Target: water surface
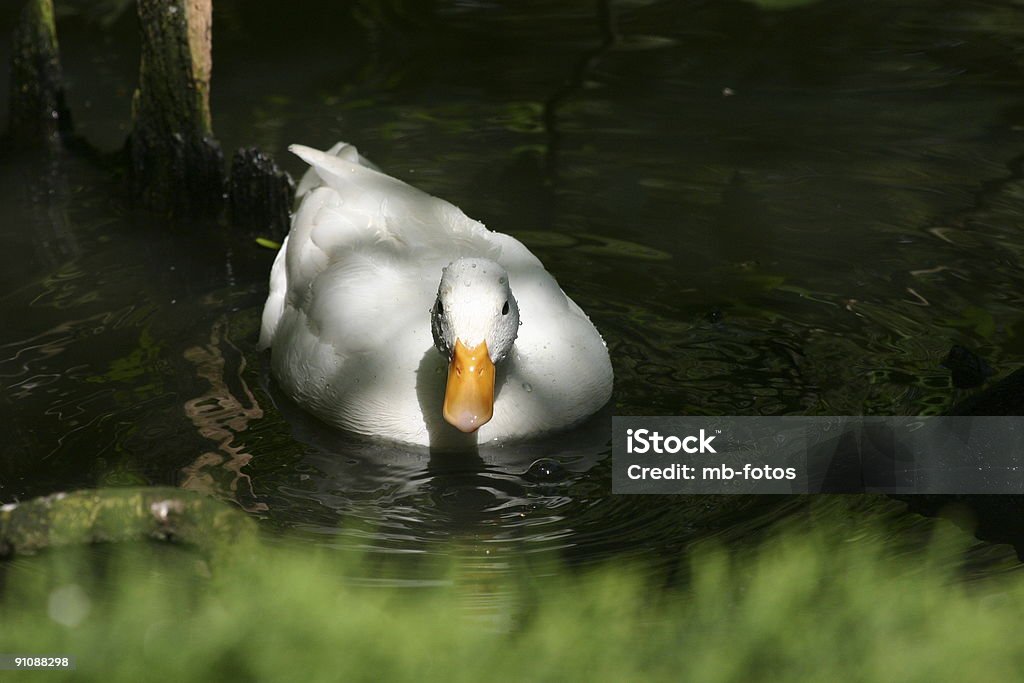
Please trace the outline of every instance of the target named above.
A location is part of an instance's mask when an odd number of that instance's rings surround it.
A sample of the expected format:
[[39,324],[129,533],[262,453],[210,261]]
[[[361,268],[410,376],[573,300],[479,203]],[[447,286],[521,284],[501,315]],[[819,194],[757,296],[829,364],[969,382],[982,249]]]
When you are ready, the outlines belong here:
[[[1010,2],[821,2],[778,13],[744,2],[415,2],[309,3],[283,13],[275,1],[218,0],[215,18],[214,118],[226,150],[257,143],[296,175],[303,166],[285,151],[292,141],[322,147],[344,138],[388,172],[459,205],[471,216],[526,243],[589,314],[608,342],[617,379],[613,406],[578,431],[529,446],[483,449],[478,457],[443,456],[356,438],[327,429],[279,397],[254,342],[273,253],[218,224],[174,224],[132,209],[122,194],[123,178],[69,153],[50,161],[14,156],[0,164],[0,313],[0,412],[8,433],[0,447],[0,502],[78,487],[171,483],[213,494],[319,546],[356,545],[409,562],[456,547],[480,561],[481,571],[504,572],[526,553],[554,553],[578,563],[634,556],[673,566],[692,541],[712,537],[739,544],[806,507],[806,500],[610,496],[609,414],[917,414],[943,411],[957,395],[940,361],[954,342],[979,352],[1003,375],[1022,362],[1021,186],[1014,163],[1022,144],[1020,9]],[[58,24],[77,131],[100,149],[115,150],[125,138],[138,51],[131,12],[117,14],[116,5],[68,2]],[[911,534],[924,523],[890,501],[868,500],[861,507]],[[14,22],[10,8],[0,11],[0,35]]]

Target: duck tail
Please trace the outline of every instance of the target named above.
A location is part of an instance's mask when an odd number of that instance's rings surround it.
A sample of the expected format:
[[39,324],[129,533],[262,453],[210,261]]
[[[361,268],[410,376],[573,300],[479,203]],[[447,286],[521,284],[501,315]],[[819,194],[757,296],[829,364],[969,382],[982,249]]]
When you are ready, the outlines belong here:
[[381,173],[380,168],[358,153],[357,147],[349,143],[340,141],[324,152],[303,145],[295,144],[289,146],[289,150],[308,163],[310,167],[302,177],[296,190],[295,198],[296,204],[307,194],[325,183],[325,179],[317,172],[317,166],[323,166],[323,162],[314,161],[319,157],[333,157]]

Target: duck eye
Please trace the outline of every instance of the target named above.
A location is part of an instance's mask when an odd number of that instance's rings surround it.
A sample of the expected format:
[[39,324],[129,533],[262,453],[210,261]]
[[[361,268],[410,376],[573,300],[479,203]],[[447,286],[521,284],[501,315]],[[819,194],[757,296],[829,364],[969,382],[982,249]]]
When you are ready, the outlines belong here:
[[502,309],[502,315],[506,315],[508,314],[510,309],[509,304],[510,303],[506,300]]

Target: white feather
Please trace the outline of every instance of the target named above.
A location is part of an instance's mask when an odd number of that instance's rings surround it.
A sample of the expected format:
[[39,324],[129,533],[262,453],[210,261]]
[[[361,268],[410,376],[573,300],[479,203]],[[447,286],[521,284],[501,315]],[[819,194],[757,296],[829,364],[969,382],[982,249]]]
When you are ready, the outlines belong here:
[[[531,252],[513,237],[490,231],[448,202],[429,195],[377,170],[351,145],[339,143],[326,153],[298,145],[289,148],[312,166],[298,186],[299,205],[290,232],[271,270],[269,293],[263,315],[259,345],[271,348],[273,373],[283,390],[303,407],[327,422],[350,431],[434,447],[461,435],[441,417],[447,359],[435,349],[430,327],[430,315],[444,267],[462,257],[490,259],[504,268],[522,320],[511,352],[498,366],[493,418],[475,433],[479,442],[528,438],[576,424],[606,404],[612,392],[612,370],[604,342],[586,315],[568,298]],[[479,297],[496,296],[492,290],[481,287]],[[452,311],[453,320],[465,311]]]

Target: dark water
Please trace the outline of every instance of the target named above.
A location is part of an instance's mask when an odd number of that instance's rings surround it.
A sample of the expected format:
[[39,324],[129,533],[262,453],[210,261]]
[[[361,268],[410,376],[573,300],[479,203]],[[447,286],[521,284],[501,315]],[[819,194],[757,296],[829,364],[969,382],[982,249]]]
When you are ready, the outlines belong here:
[[[254,344],[273,253],[218,225],[172,224],[130,209],[123,196],[124,178],[69,154],[50,161],[19,157],[0,163],[0,335],[1,502],[69,488],[154,483],[210,492],[318,545],[360,545],[385,554],[423,556],[456,545],[488,571],[503,572],[523,553],[554,552],[580,563],[619,555],[677,559],[690,541],[711,536],[740,542],[806,506],[806,500],[610,496],[609,414],[917,414],[943,411],[957,396],[940,361],[953,343],[974,349],[1003,374],[1024,362],[1024,279],[1020,266],[1024,188],[1014,166],[1024,143],[1024,62],[1019,49],[1024,12],[1011,2],[822,2],[779,13],[745,2],[345,2],[217,1],[213,117],[225,150],[257,143],[297,175],[303,168],[284,151],[291,141],[325,147],[342,138],[396,176],[452,201],[493,229],[511,233],[529,245],[606,336],[616,373],[615,405],[576,433],[527,446],[483,450],[480,457],[437,456],[333,433],[279,399]],[[111,2],[62,2],[59,28],[76,130],[100,149],[116,150],[126,133],[138,51],[133,16]],[[867,500],[860,507],[910,532],[924,524],[891,502]],[[16,12],[0,8],[0,34],[6,35]]]

